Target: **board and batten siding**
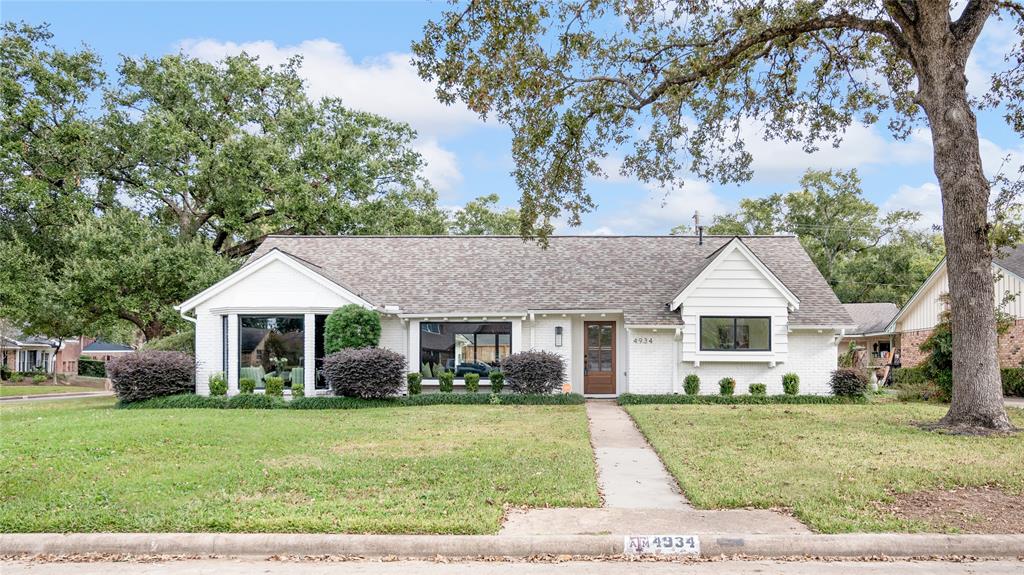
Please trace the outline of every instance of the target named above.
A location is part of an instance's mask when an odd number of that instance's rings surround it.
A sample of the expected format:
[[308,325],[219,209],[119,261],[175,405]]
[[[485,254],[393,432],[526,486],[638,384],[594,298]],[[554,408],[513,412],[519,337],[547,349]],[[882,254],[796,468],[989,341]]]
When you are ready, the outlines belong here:
[[[682,361],[766,361],[785,362],[789,349],[788,314],[788,303],[784,295],[780,293],[752,262],[737,249],[726,255],[682,303],[681,310],[683,321],[682,346]],[[771,352],[701,352],[699,342],[699,330],[700,318],[706,316],[766,316],[771,318]]]
[[[904,332],[908,331],[929,330],[939,323],[940,314],[947,308],[941,297],[949,292],[949,282],[945,262],[928,284],[917,296],[897,323],[896,331]],[[1018,320],[1024,317],[1024,282],[1017,276],[995,265],[992,272],[996,275],[995,286],[995,305]],[[1010,299],[1006,296],[1016,296]]]

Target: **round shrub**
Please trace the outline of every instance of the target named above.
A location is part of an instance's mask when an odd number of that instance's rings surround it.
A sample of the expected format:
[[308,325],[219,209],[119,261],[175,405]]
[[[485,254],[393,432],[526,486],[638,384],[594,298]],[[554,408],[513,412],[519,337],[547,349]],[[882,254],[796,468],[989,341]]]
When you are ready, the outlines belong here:
[[830,384],[834,395],[848,397],[864,395],[868,387],[868,380],[865,374],[860,370],[852,368],[840,368],[831,373]]
[[439,384],[439,391],[443,393],[451,393],[454,388],[454,373],[450,371],[442,371],[437,376]]
[[409,395],[419,395],[422,390],[422,381],[423,377],[421,373],[417,372],[407,373],[407,389]]
[[477,393],[479,390],[480,374],[476,373],[468,373],[464,375],[464,381],[467,392],[472,393]]
[[182,352],[164,351],[141,351],[127,354],[110,360],[107,364],[107,372],[114,390],[121,402],[128,403],[156,397],[194,392],[195,388],[193,380],[195,371],[195,363],[192,357]]
[[719,381],[720,395],[726,396],[730,396],[734,394],[736,383],[735,379],[730,377],[724,377]]
[[782,376],[782,381],[784,394],[789,395],[798,395],[799,391],[799,376],[795,373],[788,373]]
[[284,380],[280,377],[271,376],[265,378],[265,394],[274,397],[282,397],[284,388]]
[[753,396],[767,396],[767,391],[766,384],[760,383],[755,383],[749,385],[749,394]]
[[324,328],[324,351],[329,354],[337,352],[343,349],[356,348],[376,347],[379,343],[381,332],[380,314],[376,311],[364,308],[356,304],[349,304],[336,310],[327,317]]
[[227,392],[227,383],[226,378],[223,372],[216,372],[211,374],[208,380],[209,386],[209,392],[211,396],[225,396]]
[[256,383],[254,379],[250,378],[241,378],[239,381],[239,389],[241,394],[253,394],[255,390]]
[[343,349],[325,357],[323,363],[324,377],[336,395],[369,399],[380,399],[390,397],[399,393],[404,382],[407,364],[404,356],[391,350],[365,347],[356,349]]
[[700,379],[698,375],[694,374],[688,374],[684,379],[684,390],[686,395],[695,395],[699,394],[700,388]]
[[498,370],[490,370],[489,375],[490,389],[492,394],[497,394],[501,392],[504,386],[504,374]]
[[561,356],[555,353],[544,351],[526,351],[509,355],[501,361],[501,368],[508,386],[514,393],[550,393],[560,388],[564,380],[565,370],[564,360]]
[[305,393],[304,382],[299,382],[293,380],[290,387],[291,393],[293,399],[304,397]]

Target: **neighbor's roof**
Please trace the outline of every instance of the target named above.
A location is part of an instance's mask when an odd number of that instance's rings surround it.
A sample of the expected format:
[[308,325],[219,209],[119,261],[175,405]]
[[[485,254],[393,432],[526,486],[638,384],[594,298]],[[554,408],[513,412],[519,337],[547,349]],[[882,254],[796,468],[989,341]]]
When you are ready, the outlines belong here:
[[98,340],[96,340],[84,347],[82,351],[84,353],[99,353],[122,352],[128,352],[135,351],[130,346]]
[[[300,259],[304,264],[377,306],[399,306],[403,314],[484,313],[504,311],[622,309],[627,325],[680,325],[680,314],[668,310],[668,303],[699,274],[713,254],[734,237],[706,235],[702,246],[695,236],[551,236],[546,250],[535,242],[507,236],[269,236],[249,259],[250,263],[275,249]],[[744,236],[741,241],[800,299],[800,308],[789,316],[791,325],[850,325],[854,324],[795,236]]]
[[1024,279],[1024,243],[1013,248],[1003,250],[1002,257],[996,259],[995,263],[1001,267]]
[[881,303],[852,303],[843,305],[857,326],[851,333],[856,334],[882,333],[900,310],[897,305],[887,302]]
[[56,347],[56,342],[46,337],[33,335],[28,335],[19,329],[7,325],[3,330],[0,330],[0,335],[6,340],[17,346],[43,346]]

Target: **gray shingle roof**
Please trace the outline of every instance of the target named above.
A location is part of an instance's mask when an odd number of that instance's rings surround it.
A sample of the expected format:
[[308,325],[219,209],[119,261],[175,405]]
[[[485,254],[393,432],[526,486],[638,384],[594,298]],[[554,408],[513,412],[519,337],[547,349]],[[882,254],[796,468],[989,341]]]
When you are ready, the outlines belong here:
[[[249,263],[275,248],[293,256],[377,306],[400,306],[403,313],[486,313],[504,311],[548,310],[623,309],[626,324],[645,325],[680,325],[681,317],[666,306],[707,264],[706,258],[733,238],[707,235],[702,246],[694,236],[551,236],[548,249],[514,236],[269,236],[250,258]],[[800,300],[800,309],[789,316],[791,325],[850,325],[854,324],[795,236],[750,236],[741,239]]]
[[855,334],[882,333],[899,311],[898,307],[892,303],[885,302],[881,303],[860,303],[842,304],[857,326],[851,333]]
[[1005,249],[999,258],[995,260],[998,265],[1024,279],[1024,243],[1011,249]]
[[95,340],[83,348],[83,352],[89,353],[110,352],[128,352],[135,351],[131,347],[126,345],[99,340]]

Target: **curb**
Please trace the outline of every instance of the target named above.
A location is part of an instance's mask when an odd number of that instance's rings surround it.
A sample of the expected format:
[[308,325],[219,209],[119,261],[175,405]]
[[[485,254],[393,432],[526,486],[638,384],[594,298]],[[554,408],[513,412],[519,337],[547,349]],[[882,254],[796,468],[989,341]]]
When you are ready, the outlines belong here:
[[[78,554],[192,555],[258,556],[285,555],[313,556],[317,555],[423,557],[471,557],[494,556],[523,557],[546,555],[605,556],[623,554],[624,539],[623,535],[536,535],[514,536],[486,535],[354,535],[331,534],[115,533],[75,534],[0,534],[0,554],[16,555],[27,554],[71,555]],[[1024,535],[864,534],[814,535],[810,534],[756,535],[700,534],[701,556],[738,555],[758,557],[814,556],[831,557],[924,557],[929,556],[1024,557]]]

